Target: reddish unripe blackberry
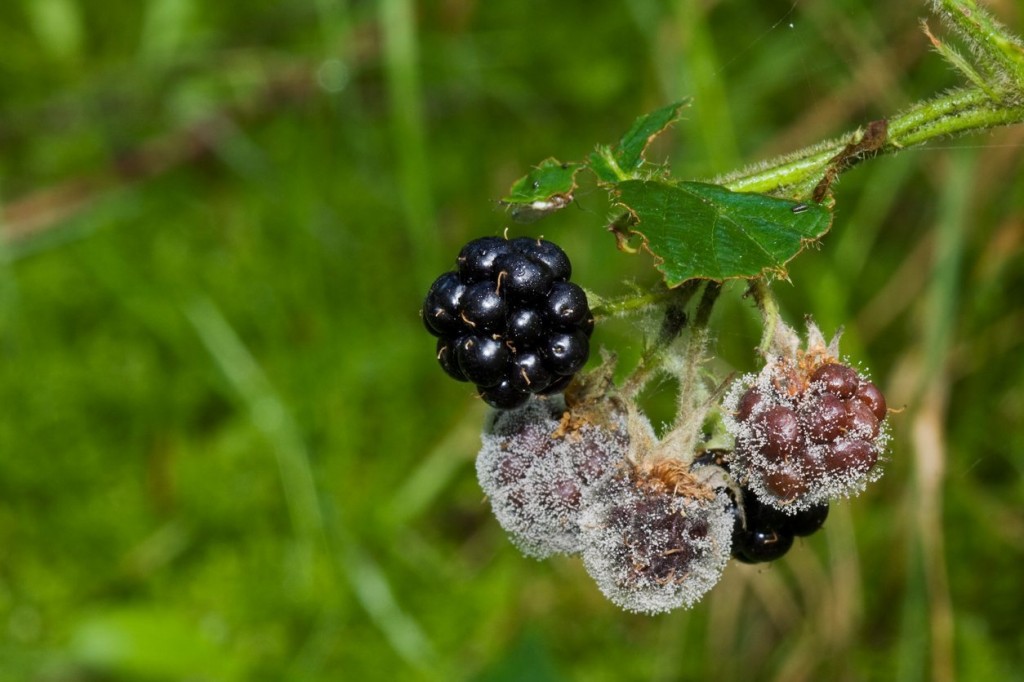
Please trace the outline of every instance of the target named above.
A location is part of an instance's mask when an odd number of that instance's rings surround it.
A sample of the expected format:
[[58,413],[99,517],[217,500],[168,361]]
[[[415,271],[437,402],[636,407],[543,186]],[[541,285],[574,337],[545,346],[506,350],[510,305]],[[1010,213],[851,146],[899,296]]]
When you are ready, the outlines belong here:
[[852,495],[862,490],[866,482],[880,476],[880,470],[875,466],[888,437],[882,425],[886,414],[885,401],[877,387],[852,368],[834,361],[817,364],[812,360],[786,360],[774,357],[759,375],[749,375],[738,382],[724,401],[726,426],[736,439],[736,446],[729,463],[730,473],[739,483],[750,488],[761,501],[793,515],[824,503],[833,498]]
[[844,439],[828,447],[824,460],[825,469],[830,473],[865,472],[874,466],[878,458],[878,449],[871,443],[861,439]]
[[762,485],[771,496],[783,504],[787,504],[799,499],[807,493],[809,487],[808,478],[798,464],[792,463],[773,466],[763,471],[761,478]]
[[845,406],[847,417],[847,431],[868,440],[872,440],[879,435],[879,423],[870,406],[856,398],[845,401]]
[[764,395],[758,387],[752,387],[742,394],[737,407],[736,415],[736,419],[742,422],[745,422],[756,413],[761,411],[768,402]]
[[510,240],[486,236],[464,246],[458,257],[458,270],[442,274],[432,285],[422,307],[423,322],[428,331],[439,338],[436,357],[443,370],[456,380],[473,382],[484,400],[497,409],[506,409],[523,404],[531,394],[552,394],[564,389],[589,358],[589,338],[595,325],[583,289],[567,281],[572,271],[568,257],[557,245],[544,240],[521,238]]

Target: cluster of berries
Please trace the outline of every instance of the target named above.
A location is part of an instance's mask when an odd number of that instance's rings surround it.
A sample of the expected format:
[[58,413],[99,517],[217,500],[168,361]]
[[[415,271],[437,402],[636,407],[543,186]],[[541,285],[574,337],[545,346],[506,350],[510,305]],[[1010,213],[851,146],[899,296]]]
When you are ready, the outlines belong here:
[[731,453],[705,454],[692,463],[669,433],[661,441],[633,401],[609,392],[614,366],[608,365],[574,387],[569,406],[561,394],[587,361],[594,322],[584,290],[569,281],[572,265],[557,245],[540,239],[484,237],[462,247],[456,269],[437,278],[423,302],[422,317],[427,330],[437,338],[437,360],[451,378],[474,383],[483,399],[498,410],[489,414],[476,464],[477,476],[499,523],[524,554],[540,559],[556,554],[580,555],[588,573],[609,600],[630,612],[659,613],[694,604],[717,583],[730,557],[749,564],[782,558],[796,538],[817,532],[827,518],[830,500],[854,494],[881,474],[877,463],[886,443],[886,401],[876,385],[836,359],[838,336],[827,348],[818,330],[810,325],[807,350],[800,352],[796,335],[788,328],[777,336],[777,352],[759,374],[741,377],[723,401],[723,418],[736,443]]
[[831,358],[806,368],[798,363],[770,362],[759,375],[744,377],[724,403],[730,415],[726,422],[736,438],[736,447],[730,466],[734,479],[752,491],[760,502],[791,515],[811,509],[831,499],[855,494],[880,474],[877,463],[887,438],[883,427],[887,414],[886,401],[877,386],[850,367]]
[[[667,455],[645,415],[614,400],[577,404],[569,412],[561,396],[531,401],[520,408],[492,413],[483,434],[483,444],[476,461],[478,479],[502,528],[525,554],[541,559],[557,554],[579,555],[594,582],[610,601],[631,612],[658,613],[693,605],[718,582],[730,556],[746,564],[778,560],[791,549],[795,538],[813,534],[821,528],[829,513],[829,499],[853,492],[874,471],[882,436],[876,425],[869,429],[846,417],[846,431],[823,444],[806,434],[808,419],[798,419],[799,446],[787,446],[784,452],[823,457],[848,441],[862,440],[873,448],[871,460],[827,467],[786,460],[764,462],[766,414],[788,393],[780,389],[748,412],[737,409],[739,403],[750,404],[751,391],[763,395],[768,391],[765,376],[728,398],[733,415],[726,420],[741,430],[734,453],[700,457],[691,465]],[[806,484],[802,497],[779,498],[760,472],[776,466],[798,466]],[[834,362],[817,366],[801,395],[789,408],[797,411],[825,395],[835,395],[836,386],[825,379],[835,375]],[[861,401],[857,395],[882,396],[858,375],[856,388],[843,401]]]
[[[727,496],[669,467],[641,472],[628,461],[631,439],[654,442],[654,432],[646,418],[613,410],[589,413],[577,410],[567,425],[564,402],[557,398],[532,401],[518,409],[493,413],[483,435],[483,445],[475,463],[479,481],[490,502],[495,516],[515,544],[527,555],[542,559],[555,554],[578,554],[599,588],[612,602],[629,611],[657,613],[695,604],[719,579],[728,558],[734,516]],[[692,488],[683,491],[677,481],[686,481]]]
[[431,286],[421,310],[426,329],[437,338],[437,358],[444,371],[456,380],[474,382],[485,402],[498,409],[512,409],[525,403],[531,394],[549,395],[563,391],[589,358],[589,339],[595,325],[584,290],[570,281],[571,265],[566,253],[552,242],[526,237],[511,239],[484,237],[464,245],[457,259],[458,270],[443,273]]

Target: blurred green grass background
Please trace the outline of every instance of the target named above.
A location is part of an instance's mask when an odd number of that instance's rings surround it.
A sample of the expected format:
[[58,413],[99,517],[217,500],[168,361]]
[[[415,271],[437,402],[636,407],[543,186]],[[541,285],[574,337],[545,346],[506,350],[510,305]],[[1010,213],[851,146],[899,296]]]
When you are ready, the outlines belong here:
[[[470,237],[500,233],[510,223],[496,203],[513,180],[546,156],[580,159],[598,142],[613,142],[637,115],[689,94],[696,105],[652,155],[684,178],[703,178],[843,132],[957,83],[918,29],[925,3],[718,0],[519,2],[92,0],[9,0],[0,5],[0,265],[0,681],[472,679],[476,680],[1023,679],[1024,439],[1024,274],[1020,127],[968,137],[864,164],[836,187],[836,223],[822,245],[802,255],[777,289],[791,322],[811,313],[829,334],[845,324],[844,349],[884,387],[897,412],[887,475],[859,499],[834,505],[827,528],[769,567],[730,566],[721,584],[695,609],[652,618],[621,613],[602,598],[574,558],[535,562],[519,555],[492,519],[471,467],[484,407],[469,391],[441,375],[417,314],[422,294]],[[574,207],[513,234],[543,234],[566,247],[582,285],[609,296],[654,282],[648,259],[618,253],[604,227],[608,205],[598,192],[584,186]],[[734,284],[714,313],[720,354],[739,370],[752,368],[757,320]],[[595,333],[597,343],[635,356],[638,331],[618,321]],[[1024,7],[1010,0],[988,3],[1008,25],[1024,31]],[[654,414],[672,399],[667,386],[651,397]]]

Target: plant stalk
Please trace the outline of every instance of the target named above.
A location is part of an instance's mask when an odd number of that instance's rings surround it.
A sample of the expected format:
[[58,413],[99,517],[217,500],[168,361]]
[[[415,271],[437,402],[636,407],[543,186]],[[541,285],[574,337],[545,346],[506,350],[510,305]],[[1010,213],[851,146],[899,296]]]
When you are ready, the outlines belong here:
[[[916,105],[889,120],[886,142],[876,150],[849,161],[843,170],[876,155],[889,154],[934,140],[969,132],[976,132],[1000,126],[1024,122],[1024,104],[995,100],[979,88],[967,88],[953,91]],[[803,149],[719,178],[714,181],[734,191],[765,193],[800,200],[810,199],[815,188],[833,161],[849,145],[856,145],[863,137],[863,130],[856,130],[839,138]]]

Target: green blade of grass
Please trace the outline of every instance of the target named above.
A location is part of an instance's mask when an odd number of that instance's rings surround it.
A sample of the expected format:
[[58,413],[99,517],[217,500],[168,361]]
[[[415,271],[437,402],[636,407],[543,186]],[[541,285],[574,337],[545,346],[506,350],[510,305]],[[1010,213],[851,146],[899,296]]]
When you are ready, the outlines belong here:
[[[215,304],[207,298],[201,298],[191,303],[185,311],[207,349],[248,409],[253,424],[272,444],[293,526],[300,541],[308,551],[325,550],[331,563],[348,581],[359,602],[399,656],[414,668],[425,669],[430,665],[433,649],[417,623],[400,608],[384,572],[354,540],[341,522],[336,519],[326,525],[307,450],[297,425],[283,401],[274,390],[264,372]],[[308,564],[301,573],[305,576],[313,574]],[[306,552],[300,551],[299,556],[312,557]]]
[[398,184],[407,230],[416,255],[414,265],[419,271],[423,282],[429,282],[436,263],[440,262],[438,244],[434,230],[434,207],[429,178],[431,178],[418,65],[418,47],[414,4],[408,0],[382,0],[379,4],[379,20],[383,38],[384,61],[390,102],[390,111],[394,153],[397,159]]

